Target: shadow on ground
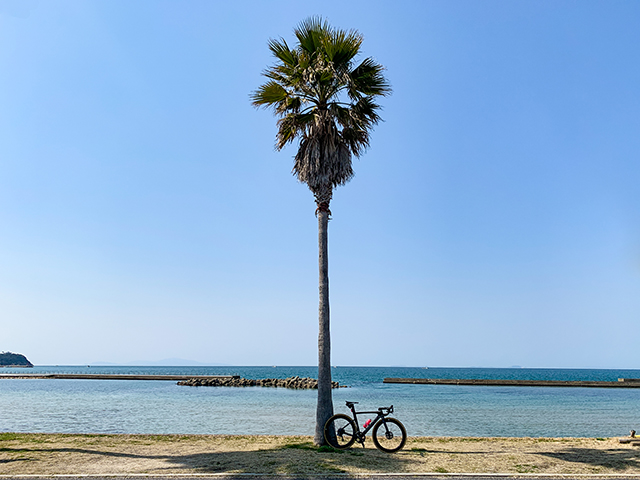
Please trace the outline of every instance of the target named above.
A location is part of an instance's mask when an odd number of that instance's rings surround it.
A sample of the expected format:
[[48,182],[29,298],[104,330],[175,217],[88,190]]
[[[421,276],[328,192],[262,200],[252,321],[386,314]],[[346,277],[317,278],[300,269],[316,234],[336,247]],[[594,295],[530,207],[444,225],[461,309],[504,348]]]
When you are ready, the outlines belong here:
[[[62,456],[70,458],[67,454],[76,454],[74,461],[77,470],[87,471],[83,466],[93,466],[110,458],[123,460],[118,465],[131,473],[137,472],[152,473],[264,473],[283,474],[346,473],[350,471],[401,472],[409,471],[410,458],[395,454],[387,454],[372,448],[353,448],[345,450],[338,450],[327,447],[316,448],[311,442],[296,442],[274,448],[249,451],[212,452],[187,454],[149,455],[145,454],[107,451],[99,449],[54,447],[50,448],[0,448],[0,453],[26,455],[30,458],[16,458],[0,460],[0,463],[17,461],[42,462]],[[66,473],[74,469],[70,463],[63,464],[64,470],[56,473]]]
[[23,443],[11,445],[6,442],[0,449],[0,470],[6,474],[136,474],[223,473],[228,475],[261,473],[299,475],[357,473],[394,473],[431,472],[436,473],[461,472],[564,473],[640,472],[640,450],[603,444],[601,449],[590,445],[530,445],[525,442],[485,442],[486,449],[463,442],[454,443],[470,450],[459,449],[445,442],[410,440],[405,448],[396,454],[387,454],[379,451],[368,441],[366,449],[355,447],[342,451],[324,447],[316,448],[308,437],[271,439],[260,443],[260,439],[239,437],[229,439],[177,437],[130,437],[126,436],[80,437],[53,437],[58,443],[47,444],[46,437],[25,436],[14,439]]
[[553,452],[538,452],[538,455],[544,456],[567,462],[584,464],[596,467],[602,467],[620,471],[628,469],[640,469],[640,451],[627,448],[613,448],[605,450],[573,447],[564,450]]
[[24,458],[16,458],[12,459],[0,459],[0,465],[3,464],[7,464],[15,462],[22,462],[31,460],[32,459]]

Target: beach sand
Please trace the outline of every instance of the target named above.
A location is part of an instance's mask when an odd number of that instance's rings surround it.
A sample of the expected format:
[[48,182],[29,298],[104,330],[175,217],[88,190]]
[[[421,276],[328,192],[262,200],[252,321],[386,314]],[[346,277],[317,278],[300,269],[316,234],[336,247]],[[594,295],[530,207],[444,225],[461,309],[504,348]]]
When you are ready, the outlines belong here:
[[354,447],[345,451],[330,451],[314,447],[309,436],[215,436],[193,435],[81,435],[0,433],[0,475],[21,474],[123,474],[232,473],[308,474],[321,473],[465,473],[640,474],[640,448],[618,443],[617,439],[570,438],[468,438],[410,437],[404,449],[396,454],[386,454],[375,449],[369,438],[366,448]]

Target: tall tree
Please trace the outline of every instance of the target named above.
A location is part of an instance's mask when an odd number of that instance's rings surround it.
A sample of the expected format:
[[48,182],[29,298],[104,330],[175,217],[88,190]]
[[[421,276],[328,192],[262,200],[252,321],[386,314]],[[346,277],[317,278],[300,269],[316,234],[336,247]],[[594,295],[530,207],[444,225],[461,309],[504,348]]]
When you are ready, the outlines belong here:
[[333,28],[322,17],[313,17],[304,21],[293,30],[298,43],[291,49],[284,39],[270,40],[268,46],[277,61],[262,73],[268,80],[250,96],[255,107],[272,107],[277,118],[276,148],[280,150],[295,140],[299,140],[299,147],[294,159],[293,174],[311,190],[315,198],[319,237],[319,325],[318,348],[318,398],[314,441],[316,445],[324,445],[323,427],[333,412],[331,380],[328,257],[328,221],[331,214],[329,207],[334,188],[347,182],[353,177],[352,156],[359,157],[369,145],[370,130],[380,119],[375,98],[389,94],[391,89],[383,74],[384,68],[370,57],[356,62],[363,40],[362,34],[354,30],[348,31]]

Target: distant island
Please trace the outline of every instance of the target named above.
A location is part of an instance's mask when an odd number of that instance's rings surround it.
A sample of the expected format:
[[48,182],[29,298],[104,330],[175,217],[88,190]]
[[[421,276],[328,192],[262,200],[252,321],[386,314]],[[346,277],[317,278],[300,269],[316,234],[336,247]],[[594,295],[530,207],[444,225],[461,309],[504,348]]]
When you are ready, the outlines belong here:
[[24,355],[10,352],[0,352],[0,367],[33,367],[33,365]]

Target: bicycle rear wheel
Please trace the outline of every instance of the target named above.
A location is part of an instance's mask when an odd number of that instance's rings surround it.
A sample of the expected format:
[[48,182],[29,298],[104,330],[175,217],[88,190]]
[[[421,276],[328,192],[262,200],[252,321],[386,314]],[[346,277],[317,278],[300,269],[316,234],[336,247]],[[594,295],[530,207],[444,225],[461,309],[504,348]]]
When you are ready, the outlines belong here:
[[345,449],[351,446],[354,442],[356,438],[355,436],[356,428],[352,418],[344,414],[336,414],[331,417],[324,426],[324,437],[328,444],[337,449]]
[[405,445],[407,437],[406,429],[401,422],[394,418],[382,418],[374,427],[372,433],[372,438],[376,447],[384,452],[391,453],[398,451]]

